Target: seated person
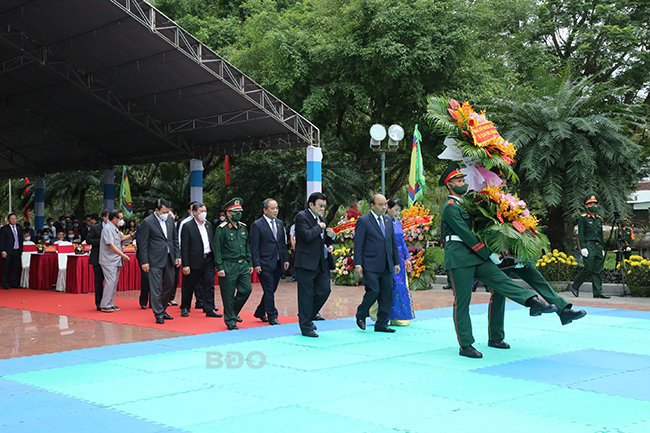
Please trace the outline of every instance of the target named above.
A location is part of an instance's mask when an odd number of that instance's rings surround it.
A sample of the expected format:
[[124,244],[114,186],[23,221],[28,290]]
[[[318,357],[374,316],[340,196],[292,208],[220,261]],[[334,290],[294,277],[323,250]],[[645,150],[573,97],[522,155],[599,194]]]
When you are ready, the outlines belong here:
[[52,239],[50,230],[49,226],[44,226],[41,232],[39,239],[38,238],[39,243],[40,243],[46,246],[53,244],[53,239]]
[[57,230],[56,235],[56,239],[54,243],[56,246],[56,244],[60,244],[62,242],[66,242],[65,231],[63,230]]
[[66,240],[72,243],[81,243],[81,239],[80,237],[76,235],[74,229],[68,229],[67,232]]

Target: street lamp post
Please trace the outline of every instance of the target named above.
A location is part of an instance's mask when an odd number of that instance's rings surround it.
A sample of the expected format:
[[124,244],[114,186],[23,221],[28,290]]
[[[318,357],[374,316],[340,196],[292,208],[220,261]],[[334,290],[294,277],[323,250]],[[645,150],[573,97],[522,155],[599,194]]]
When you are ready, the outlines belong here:
[[388,128],[388,138],[387,147],[382,147],[382,141],[386,138],[387,132],[385,127],[380,124],[375,124],[370,129],[370,134],[371,138],[370,143],[370,148],[374,151],[381,153],[381,173],[382,195],[385,195],[385,166],[386,152],[392,152],[397,151],[400,142],[404,136],[404,131],[401,126],[394,124]]

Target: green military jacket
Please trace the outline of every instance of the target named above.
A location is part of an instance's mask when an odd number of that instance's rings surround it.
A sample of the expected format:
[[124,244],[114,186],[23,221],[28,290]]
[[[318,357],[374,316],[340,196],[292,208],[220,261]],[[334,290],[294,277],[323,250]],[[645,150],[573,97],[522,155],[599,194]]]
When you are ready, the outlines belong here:
[[586,248],[586,244],[590,242],[599,242],[602,246],[604,242],[603,238],[602,219],[598,214],[593,217],[588,213],[581,216],[578,223],[578,233],[580,248]]
[[[631,246],[635,239],[634,236],[633,230],[629,227],[625,227],[621,232],[621,237],[625,243],[625,246]],[[615,230],[618,232],[618,228]],[[615,235],[618,236],[618,233]]]
[[445,252],[444,261],[445,270],[479,265],[488,260],[491,253],[484,243],[483,244],[471,230],[472,222],[470,215],[462,209],[456,197],[450,196],[442,211],[441,220],[442,229],[441,234]]
[[249,241],[249,237],[246,225],[242,223],[234,224],[226,220],[218,226],[215,231],[215,265],[218,271],[224,270],[223,263],[225,259],[234,260],[238,260],[242,259],[247,261],[249,267],[252,267],[252,262]]

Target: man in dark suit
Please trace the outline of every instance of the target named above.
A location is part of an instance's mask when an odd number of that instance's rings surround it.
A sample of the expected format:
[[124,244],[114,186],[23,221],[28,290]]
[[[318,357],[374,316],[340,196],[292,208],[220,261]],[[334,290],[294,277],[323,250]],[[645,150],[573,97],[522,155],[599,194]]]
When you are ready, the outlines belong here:
[[263,216],[251,224],[250,235],[250,244],[253,267],[258,276],[263,289],[263,296],[254,314],[259,319],[272,325],[279,325],[277,308],[275,307],[274,296],[283,270],[287,271],[289,264],[283,222],[277,219],[279,209],[277,201],[267,197],[263,202]]
[[104,279],[103,271],[99,263],[99,252],[102,229],[108,221],[108,217],[111,211],[108,209],[103,209],[101,216],[101,220],[92,225],[88,232],[86,239],[87,244],[92,246],[89,260],[89,264],[93,266],[94,272],[95,300],[96,307],[98,311],[102,311],[100,306],[103,295]]
[[139,245],[142,270],[148,274],[149,278],[151,305],[157,324],[164,324],[165,319],[170,320],[174,319],[165,311],[171,296],[174,276],[174,268],[181,265],[180,252],[176,231],[172,220],[168,218],[170,210],[170,203],[164,199],[157,199],[154,213],[145,219],[140,226]]
[[355,226],[354,248],[355,270],[358,275],[364,275],[365,293],[362,301],[357,310],[356,317],[357,325],[364,331],[366,327],[365,320],[369,315],[369,309],[377,300],[379,308],[375,325],[375,332],[396,332],[388,324],[393,298],[393,271],[396,275],[400,270],[400,259],[392,222],[385,214],[387,210],[387,200],[382,194],[375,194],[370,200],[371,211],[358,219]]
[[299,322],[302,335],[310,337],[318,337],[313,321],[318,313],[325,303],[331,291],[330,284],[330,271],[327,257],[331,252],[327,246],[332,244],[336,235],[331,228],[327,228],[327,221],[323,216],[326,206],[326,196],[318,191],[311,194],[308,200],[308,208],[296,215],[295,223],[296,241],[296,255],[294,263],[298,285],[298,300]]
[[3,286],[7,291],[12,287],[16,288],[20,287],[20,282],[22,266],[22,257],[24,237],[22,228],[17,223],[17,215],[11,212],[8,216],[8,224],[2,227],[0,231],[0,248],[3,261]]
[[214,300],[214,283],[216,275],[216,270],[214,262],[214,237],[211,224],[207,220],[207,213],[206,206],[200,202],[195,202],[192,206],[192,219],[185,222],[181,231],[181,253],[183,277],[181,312],[181,317],[187,317],[190,310],[193,292],[200,281],[202,290],[201,295],[203,302],[203,310],[207,317],[223,317],[216,310]]

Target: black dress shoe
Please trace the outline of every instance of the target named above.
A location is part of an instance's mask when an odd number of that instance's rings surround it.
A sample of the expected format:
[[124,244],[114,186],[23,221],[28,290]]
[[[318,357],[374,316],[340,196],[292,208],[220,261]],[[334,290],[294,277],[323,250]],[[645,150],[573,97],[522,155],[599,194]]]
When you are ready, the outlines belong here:
[[165,312],[162,317],[167,320],[173,320],[174,318]]
[[384,327],[375,327],[374,330],[375,332],[379,332],[392,333],[396,332],[396,330],[387,326],[382,326]]
[[147,309],[147,306],[140,305],[141,309]]
[[313,330],[317,330],[317,327],[312,321],[311,325],[313,329]]
[[559,315],[562,325],[566,325],[585,316],[587,313],[583,310],[574,310],[568,305]]
[[609,296],[608,296],[602,293],[592,296],[595,298],[609,299],[611,297]]
[[366,328],[365,319],[362,319],[356,318],[356,323],[358,327],[362,330],[365,330]]
[[280,325],[280,322],[276,319],[270,319],[269,321],[269,325]]
[[236,318],[237,322],[241,323],[242,321],[243,323],[243,318],[242,320],[240,316],[237,316]]
[[195,306],[196,309],[199,310],[203,310],[203,304],[201,303],[196,303]]
[[164,318],[162,317],[157,317],[156,319],[156,323],[159,324],[164,324],[165,322],[164,323]]
[[320,321],[325,320],[320,313],[317,313],[313,320]]
[[230,330],[238,330],[238,328],[236,324],[229,324],[228,326],[227,324],[227,329]]
[[315,331],[311,330],[311,331],[302,332],[302,335],[308,337],[319,337],[319,336]]
[[181,317],[188,317],[189,313],[189,310],[187,309],[181,309]]
[[268,322],[268,318],[267,318],[265,313],[260,315],[261,314],[254,313],[254,317],[258,318],[259,319],[263,322],[266,323]]
[[545,313],[553,313],[558,311],[556,304],[549,304],[540,300],[537,296],[533,296],[526,301],[525,305],[530,308],[530,313],[529,311],[530,316],[539,316]]
[[216,312],[216,310],[211,310],[213,311],[207,312],[205,313],[206,317],[214,317],[218,318],[223,317],[223,315],[219,313]]
[[578,297],[579,295],[579,290],[574,288],[572,283],[570,281],[567,286],[567,290],[570,290],[575,297]]
[[481,358],[483,357],[482,353],[477,350],[471,345],[467,346],[461,346],[459,350],[459,355],[471,358],[477,358],[475,359]]
[[501,349],[510,349],[510,345],[503,340],[504,339],[501,339],[497,340],[489,340],[488,342],[488,346],[491,347]]

